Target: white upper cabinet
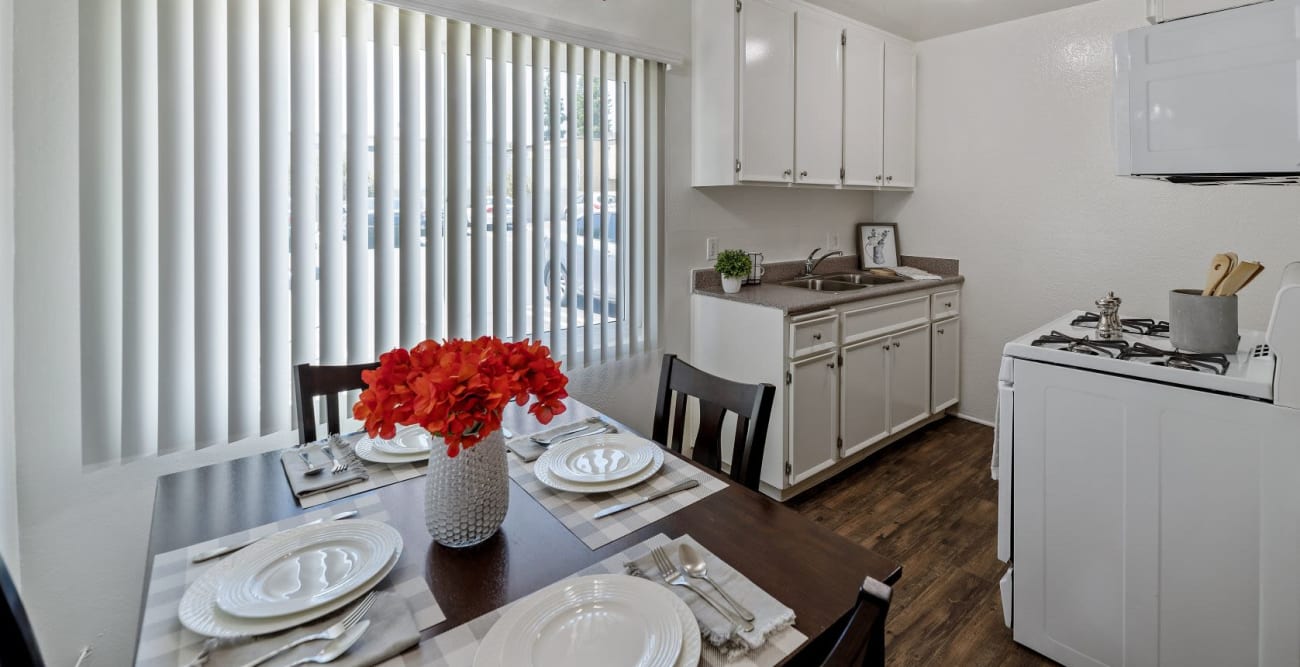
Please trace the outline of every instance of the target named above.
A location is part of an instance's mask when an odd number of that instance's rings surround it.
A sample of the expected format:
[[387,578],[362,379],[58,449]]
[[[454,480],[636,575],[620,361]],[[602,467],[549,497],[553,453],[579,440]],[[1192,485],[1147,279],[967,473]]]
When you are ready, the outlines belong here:
[[916,57],[914,44],[904,40],[891,37],[885,39],[884,86],[884,146],[883,159],[884,187],[910,188],[915,185],[916,103]]
[[843,151],[842,128],[842,101],[844,93],[842,48],[843,24],[836,16],[818,11],[800,10],[796,17],[795,137],[795,182],[804,184],[835,185],[840,183]]
[[739,128],[739,180],[751,182],[790,182],[793,174],[795,64],[795,11],[793,6],[779,0],[746,0],[744,11],[740,12],[739,25],[741,41]]
[[915,50],[910,42],[798,0],[692,0],[692,184],[697,187],[749,184],[865,188],[910,188],[914,180],[915,90]]
[[881,33],[851,24],[846,29],[844,49],[843,145],[844,185],[859,186],[883,186],[884,114],[884,70],[885,50],[884,39]]

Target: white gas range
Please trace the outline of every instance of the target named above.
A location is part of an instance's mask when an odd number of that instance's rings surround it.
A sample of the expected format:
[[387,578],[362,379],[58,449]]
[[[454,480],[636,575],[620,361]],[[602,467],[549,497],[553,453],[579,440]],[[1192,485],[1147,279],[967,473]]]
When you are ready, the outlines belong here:
[[998,431],[993,472],[999,483],[998,557],[1011,565],[1002,583],[1004,613],[1015,640],[1067,666],[1119,665],[1300,665],[1300,366],[1300,262],[1286,268],[1268,332],[1244,331],[1235,355],[1179,353],[1168,339],[1168,325],[1155,318],[1125,320],[1122,339],[1105,340],[1096,335],[1098,316],[1077,310],[1006,344],[999,380]]

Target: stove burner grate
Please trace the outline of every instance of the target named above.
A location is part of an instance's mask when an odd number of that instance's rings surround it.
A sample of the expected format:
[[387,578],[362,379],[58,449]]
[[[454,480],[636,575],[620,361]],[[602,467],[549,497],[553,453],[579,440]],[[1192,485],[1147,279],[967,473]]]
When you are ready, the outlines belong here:
[[1139,362],[1148,362],[1152,365],[1196,372],[1209,372],[1224,376],[1231,364],[1224,354],[1193,353],[1161,348],[1139,342],[1130,343],[1120,340],[1098,340],[1069,336],[1054,330],[1031,342],[1031,346],[1045,347],[1094,356],[1104,356],[1116,359]]
[[[1169,337],[1169,323],[1165,321],[1158,321],[1148,318],[1123,318],[1120,322],[1125,333],[1164,338]],[[1100,315],[1092,312],[1087,312],[1073,319],[1070,326],[1096,329],[1100,321]]]
[[1067,351],[1095,356],[1107,356],[1113,358],[1121,358],[1130,345],[1126,342],[1121,340],[1096,340],[1069,336],[1054,330],[1048,334],[1040,337],[1030,344],[1037,347],[1059,346],[1059,348]]

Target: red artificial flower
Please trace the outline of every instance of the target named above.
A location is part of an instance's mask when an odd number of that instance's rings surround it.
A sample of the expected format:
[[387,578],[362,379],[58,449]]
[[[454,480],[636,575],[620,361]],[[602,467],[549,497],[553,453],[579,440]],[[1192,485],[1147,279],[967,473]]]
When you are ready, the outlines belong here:
[[397,348],[380,356],[380,367],[361,373],[366,386],[352,410],[355,417],[363,422],[370,437],[394,438],[398,426],[416,424],[445,439],[450,457],[455,457],[461,449],[471,447],[500,428],[503,410],[511,401],[524,406],[530,397],[536,400],[528,409],[543,425],[565,410],[567,379],[545,345],[530,340],[508,343],[492,336],[472,340],[454,339],[441,342],[426,340],[408,350]]

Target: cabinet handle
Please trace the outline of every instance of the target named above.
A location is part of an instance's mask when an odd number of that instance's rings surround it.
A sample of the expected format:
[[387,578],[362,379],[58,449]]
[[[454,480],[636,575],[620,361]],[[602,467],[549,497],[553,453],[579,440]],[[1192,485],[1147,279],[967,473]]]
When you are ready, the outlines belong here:
[[938,334],[943,335],[945,331],[943,330],[945,329],[938,329],[937,332]]
[[836,368],[836,364],[834,363],[828,363],[826,364],[827,368],[834,370]]
[[888,182],[892,182],[893,178],[892,174],[891,176],[887,176],[885,180]]
[[944,306],[946,307],[944,308],[951,308],[952,306],[952,302],[945,302]]
[[890,350],[890,346],[887,344],[883,346],[882,345],[882,349],[886,351],[888,351]]
[[898,348],[901,347],[901,343],[899,342],[893,342],[892,345],[894,348]]
[[812,337],[813,337],[814,340],[821,340],[823,336],[822,335],[821,333],[814,333]]
[[878,182],[882,181],[882,175],[876,175],[874,179]]
[[800,177],[805,179],[808,175],[808,171],[804,170],[800,172]]
[[785,169],[783,173],[783,177],[787,178],[791,177],[792,173],[792,169]]

